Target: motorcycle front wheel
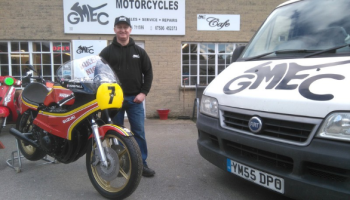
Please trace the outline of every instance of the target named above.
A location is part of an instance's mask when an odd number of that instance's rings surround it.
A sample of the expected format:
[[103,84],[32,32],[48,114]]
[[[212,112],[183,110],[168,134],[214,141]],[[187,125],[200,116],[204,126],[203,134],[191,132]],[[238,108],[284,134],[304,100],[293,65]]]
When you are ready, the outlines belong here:
[[[22,140],[18,139],[17,140],[19,149],[22,155],[27,159],[31,161],[36,161],[41,159],[46,156],[46,153],[40,149],[36,148]],[[29,133],[31,132],[33,127],[32,123],[34,119],[33,120],[33,115],[31,111],[26,111],[26,112],[19,116],[19,120],[16,129],[23,133]],[[27,136],[31,139],[33,139],[32,136]]]
[[136,189],[141,179],[143,166],[142,163],[141,153],[136,140],[132,137],[126,137],[121,135],[115,131],[108,131],[104,138],[101,142],[105,153],[108,164],[107,167],[103,166],[103,165],[99,158],[99,152],[94,139],[89,140],[89,143],[86,156],[86,164],[88,173],[90,180],[97,191],[106,198],[113,199],[124,199],[133,193]]

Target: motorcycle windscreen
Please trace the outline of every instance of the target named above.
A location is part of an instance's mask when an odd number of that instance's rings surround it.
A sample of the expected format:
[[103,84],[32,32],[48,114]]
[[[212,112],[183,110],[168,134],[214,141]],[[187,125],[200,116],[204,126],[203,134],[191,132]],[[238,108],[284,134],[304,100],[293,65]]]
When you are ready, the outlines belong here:
[[70,61],[63,64],[56,72],[57,77],[57,81],[64,87],[73,91],[74,92],[78,92],[92,94],[96,94],[98,87],[103,83],[119,83],[119,80],[113,71],[107,63],[101,57],[97,56],[88,56],[86,57]]

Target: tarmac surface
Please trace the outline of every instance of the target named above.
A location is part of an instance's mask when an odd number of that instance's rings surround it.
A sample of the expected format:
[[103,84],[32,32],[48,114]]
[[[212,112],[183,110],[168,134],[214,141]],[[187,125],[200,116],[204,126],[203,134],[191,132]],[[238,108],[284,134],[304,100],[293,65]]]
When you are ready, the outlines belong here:
[[[170,119],[166,120],[152,119],[146,119],[145,124],[149,155],[147,160],[149,167],[156,171],[156,175],[151,178],[143,177],[137,189],[127,200],[140,200],[147,199],[156,200],[160,199],[165,200],[202,199],[218,199],[222,200],[229,199],[249,200],[254,199],[264,200],[277,199],[283,200],[287,198],[279,194],[251,183],[222,170],[213,165],[201,157],[198,151],[197,144],[197,131],[195,123],[190,120],[186,120]],[[11,152],[16,150],[15,138],[7,131],[14,125],[9,125],[3,129],[0,136],[0,140],[4,145],[6,149],[0,149],[0,199],[5,200],[9,199],[14,200],[19,200],[24,199],[28,200],[35,199],[39,200],[48,199],[52,200],[65,199],[78,199],[91,200],[104,199],[93,187],[88,177],[85,164],[85,155],[74,163],[68,164],[41,164],[45,161],[39,161],[33,162],[26,160],[22,160],[22,166],[20,174],[6,164],[6,160],[11,157]]]

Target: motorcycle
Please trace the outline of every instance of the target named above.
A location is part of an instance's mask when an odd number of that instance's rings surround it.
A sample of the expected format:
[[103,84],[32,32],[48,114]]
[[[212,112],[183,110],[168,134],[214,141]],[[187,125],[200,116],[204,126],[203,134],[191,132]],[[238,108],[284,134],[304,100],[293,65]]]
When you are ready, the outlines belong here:
[[16,92],[15,86],[16,87],[23,85],[23,86],[29,83],[31,76],[32,78],[34,68],[33,67],[33,66],[28,65],[26,69],[27,71],[26,75],[27,76],[23,77],[22,81],[15,78],[11,76],[0,76],[0,85],[1,83],[0,90],[0,135],[4,126],[5,128],[6,124],[15,124],[19,113],[18,112],[17,110],[18,106],[18,99],[19,95]]
[[0,135],[3,128],[4,127],[5,127],[7,123],[10,124],[14,124],[18,116],[17,110],[16,91],[15,86],[21,86],[21,81],[14,78],[15,77],[9,76],[0,76],[0,85],[1,83],[0,90]]
[[132,194],[136,189],[140,181],[143,167],[140,150],[133,134],[129,129],[112,124],[110,114],[121,108],[123,100],[123,93],[118,79],[108,64],[98,56],[90,56],[65,63],[56,70],[57,82],[50,90],[41,81],[28,84],[20,95],[19,104],[20,115],[18,118],[16,128],[11,128],[9,132],[16,137],[20,151],[25,158],[32,161],[41,159],[48,155],[60,162],[67,164],[75,161],[86,154],[86,165],[89,178],[92,184],[99,193],[106,198],[113,199],[122,199]]

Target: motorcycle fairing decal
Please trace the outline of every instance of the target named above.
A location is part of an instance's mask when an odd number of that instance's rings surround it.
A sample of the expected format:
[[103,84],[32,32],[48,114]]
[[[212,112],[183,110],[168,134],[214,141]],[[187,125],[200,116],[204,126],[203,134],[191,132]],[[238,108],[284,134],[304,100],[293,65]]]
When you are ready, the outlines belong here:
[[[50,91],[46,96],[45,100],[44,101],[44,105],[47,106],[48,106],[53,103],[56,103],[72,94],[72,91],[62,87],[54,87],[54,88],[50,90]],[[75,101],[74,99],[71,100],[65,103],[65,105],[73,105]]]
[[88,116],[97,111],[100,110],[100,109],[96,101],[94,101],[93,107],[91,109],[87,111],[79,117],[75,119],[69,128],[68,131],[67,139],[70,140],[71,140],[71,135],[72,131],[77,124]]
[[37,110],[38,106],[31,104],[25,101],[21,95],[21,100],[23,103],[25,105],[30,108],[35,109],[33,110]]
[[113,130],[124,136],[133,136],[133,134],[129,129],[125,128],[112,124],[106,124],[104,125],[99,127],[99,132],[101,137],[102,135],[104,138],[104,135],[107,131],[112,130]]
[[13,98],[11,98],[13,93],[15,92],[15,89],[12,85],[8,91],[8,93],[7,93],[5,98],[4,101],[4,106],[7,106],[8,103],[12,101],[10,100]]
[[54,90],[55,89],[64,89],[69,90],[61,86],[53,86],[52,88],[47,95],[48,97]]
[[65,113],[53,113],[40,111],[34,121],[34,124],[51,133],[59,137],[71,140],[72,131],[76,125],[88,116],[100,109],[95,99],[94,100],[75,109],[69,112]]
[[1,89],[1,95],[2,99],[0,101],[1,104],[5,106],[7,106],[8,102],[12,101],[11,100],[11,97],[12,93],[16,92],[14,91],[14,87],[12,86],[3,85],[0,87]]

